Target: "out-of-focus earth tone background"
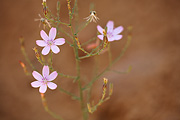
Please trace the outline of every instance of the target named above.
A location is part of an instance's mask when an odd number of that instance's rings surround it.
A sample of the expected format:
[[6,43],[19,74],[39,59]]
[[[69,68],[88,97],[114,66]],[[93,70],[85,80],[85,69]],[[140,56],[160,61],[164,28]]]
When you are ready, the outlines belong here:
[[[98,24],[104,27],[109,20],[113,20],[116,28],[121,25],[125,28],[122,33],[124,36],[122,40],[113,42],[111,44],[113,59],[120,53],[127,40],[127,26],[133,26],[132,37],[132,41],[128,49],[122,59],[112,67],[113,70],[126,71],[129,66],[133,66],[131,72],[127,74],[118,74],[111,72],[107,73],[103,76],[94,84],[91,101],[97,102],[101,95],[102,89],[103,77],[108,78],[114,85],[114,92],[110,100],[102,104],[94,114],[90,114],[90,120],[180,120],[180,0],[78,0],[79,12],[79,23],[86,21],[83,19],[89,15],[89,6],[92,1],[95,5],[95,9],[100,19],[97,23],[91,23],[79,34],[79,38],[82,43],[95,36],[97,31],[96,26]],[[40,73],[42,67],[37,61],[32,48],[36,46],[35,41],[41,38],[39,33],[43,26],[39,27],[39,22],[34,21],[35,18],[39,18],[38,14],[42,14],[42,9],[41,0],[1,0],[0,15],[1,33],[0,56],[0,120],[54,120],[44,109],[42,105],[40,96],[38,89],[32,88],[30,84],[35,79],[31,76],[26,76],[18,62],[20,60],[24,62],[27,66],[28,70],[32,72],[30,67],[25,60],[20,50],[19,37],[22,36],[25,38],[25,44],[26,50],[31,60]],[[46,93],[49,108],[56,113],[61,115],[66,120],[82,120],[79,103],[73,100],[65,94],[56,90],[52,91],[48,89]],[[73,50],[67,43],[61,47],[61,52],[53,57],[54,62],[53,64],[56,69],[65,74],[75,75],[75,64]],[[87,83],[91,78],[94,62],[94,58],[81,60],[81,71]],[[64,78],[59,76],[54,82],[63,88],[78,95],[77,83],[73,84],[71,79]],[[96,58],[99,64],[99,73],[108,65],[108,57],[107,52]],[[68,22],[68,13],[66,0],[60,0],[61,4],[61,9],[60,16],[62,21]],[[47,0],[47,4],[54,14],[56,14],[56,0]],[[60,33],[61,36],[71,41],[66,35]],[[38,47],[40,52],[42,48]]]

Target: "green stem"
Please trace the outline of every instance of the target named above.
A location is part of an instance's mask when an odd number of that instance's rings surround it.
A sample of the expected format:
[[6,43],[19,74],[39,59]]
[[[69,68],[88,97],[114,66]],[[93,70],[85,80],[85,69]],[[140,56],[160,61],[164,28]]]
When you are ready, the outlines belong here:
[[35,70],[36,70],[35,66],[32,64],[26,52],[24,47],[21,47],[21,51],[23,55],[25,58],[25,59],[34,71]]
[[[91,53],[90,53],[87,55],[80,57],[79,58],[79,59],[83,59],[86,58],[100,54],[105,48],[103,47],[102,49],[98,50],[99,48],[103,43],[103,41],[102,41],[99,46],[92,50]],[[98,51],[94,53],[94,51],[96,51],[97,49]]]
[[46,99],[44,95],[41,95],[41,99],[43,104],[43,106],[46,112],[47,112],[54,118],[59,120],[63,120],[62,117],[61,117],[50,110],[47,104],[47,103]]
[[112,64],[112,56],[110,46],[110,42],[108,45],[108,52],[109,60],[109,64]]
[[90,20],[86,22],[85,23],[80,29],[81,30],[79,30],[75,33],[77,34],[83,30],[90,22]]
[[70,96],[74,99],[76,100],[80,100],[80,98],[72,93],[65,90],[59,86],[58,87],[57,86],[58,90]]
[[109,71],[110,67],[115,63],[123,56],[129,45],[131,40],[131,36],[129,34],[128,39],[125,45],[125,46],[120,54],[116,59],[112,61],[112,64],[109,64],[106,68],[106,69],[102,71],[99,75],[96,76],[98,77],[96,77],[86,85],[83,89],[84,90],[91,86],[92,86],[93,83],[108,71]]
[[[59,73],[57,70],[58,75],[62,76],[63,77],[74,79],[77,79],[77,76],[74,76],[66,75],[62,73]],[[53,67],[49,67],[51,71],[55,71]]]
[[59,18],[60,10],[60,1],[57,1],[57,18],[58,22],[59,20],[60,16]]
[[93,41],[97,39],[97,37],[94,37],[89,40],[83,43],[82,43],[81,47],[82,46],[86,45]]
[[75,32],[79,31],[78,30],[78,22],[79,18],[78,13],[78,7],[77,0],[75,0],[74,6],[72,14],[72,16],[74,12],[75,18]]
[[45,109],[46,111],[47,112],[53,117],[56,119],[60,120],[64,120],[62,118],[50,110],[49,109]]
[[[78,50],[78,46],[77,46],[75,37],[77,36],[74,36],[78,34],[74,34],[74,32],[71,24],[72,16],[71,10],[69,6],[68,11],[69,9],[69,22],[70,26],[69,26],[71,30],[71,32],[73,36],[73,47],[75,55],[76,65],[77,79],[76,79],[78,82],[79,92],[80,96],[80,100],[81,108],[83,116],[83,120],[87,120],[88,119],[87,114],[87,109],[85,109],[83,98],[82,83],[81,85],[80,74],[80,68],[79,59]],[[67,0],[68,3],[71,1]]]
[[53,52],[51,50],[49,58],[49,67],[52,68],[53,66],[52,67],[53,61],[52,62]]
[[[78,81],[79,90],[80,98],[81,109],[83,113],[83,119],[85,120],[89,119],[87,117],[87,110],[85,108],[83,100],[83,95],[82,86],[80,78],[80,67],[79,60],[78,51],[78,47],[76,43],[75,36],[74,38],[74,46],[73,46],[75,54],[76,64],[77,78],[76,80]],[[71,30],[73,34],[73,29],[71,29]]]

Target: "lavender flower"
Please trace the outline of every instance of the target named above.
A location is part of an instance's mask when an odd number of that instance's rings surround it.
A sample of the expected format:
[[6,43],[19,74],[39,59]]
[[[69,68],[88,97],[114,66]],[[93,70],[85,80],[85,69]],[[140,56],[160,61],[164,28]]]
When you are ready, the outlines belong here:
[[52,72],[49,76],[49,68],[48,66],[44,66],[42,71],[42,75],[37,72],[38,71],[33,71],[32,74],[33,76],[37,81],[32,82],[31,85],[32,87],[36,88],[40,87],[39,90],[40,93],[45,93],[47,89],[47,86],[51,89],[53,90],[57,88],[57,85],[54,83],[50,81],[52,81],[57,77],[58,73],[56,71]]
[[46,34],[44,30],[41,30],[40,34],[43,40],[37,40],[36,43],[38,46],[43,47],[44,47],[42,51],[43,56],[44,55],[47,55],[49,52],[51,48],[52,52],[56,54],[60,52],[60,49],[56,46],[59,45],[63,45],[65,43],[65,39],[63,38],[61,38],[55,39],[56,35],[56,28],[51,27],[53,28],[50,29],[49,36]]
[[[122,37],[122,35],[118,35],[123,31],[123,27],[121,26],[118,27],[114,29],[114,22],[112,21],[108,21],[107,26],[106,24],[107,28],[107,37],[109,42],[116,40],[120,40]],[[100,26],[98,24],[97,28],[98,30],[101,34],[102,35],[98,35],[98,38],[102,40],[103,40],[104,35],[103,32],[104,29]]]

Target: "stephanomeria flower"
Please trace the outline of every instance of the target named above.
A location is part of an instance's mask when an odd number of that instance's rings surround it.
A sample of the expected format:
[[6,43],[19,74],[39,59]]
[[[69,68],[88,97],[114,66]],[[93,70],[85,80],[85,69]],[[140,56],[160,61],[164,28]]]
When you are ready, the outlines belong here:
[[[112,21],[108,21],[107,26],[106,24],[107,28],[107,37],[109,42],[116,40],[120,40],[122,37],[122,35],[118,35],[123,31],[123,27],[121,26],[118,27],[114,29],[114,22]],[[101,34],[102,35],[98,35],[98,38],[102,40],[103,40],[104,35],[103,32],[104,29],[100,26],[98,24],[97,28],[98,30]]]
[[32,87],[36,88],[40,87],[39,90],[40,93],[45,93],[47,89],[47,87],[48,87],[53,90],[57,88],[57,85],[54,83],[50,81],[52,81],[57,77],[58,73],[56,71],[52,72],[49,76],[49,68],[48,66],[44,66],[42,71],[42,75],[37,72],[38,71],[33,71],[32,74],[33,76],[37,81],[32,82],[31,85]]
[[44,30],[41,30],[40,34],[43,40],[36,40],[36,44],[41,47],[44,47],[42,51],[43,56],[44,55],[47,55],[49,52],[51,48],[52,52],[56,54],[60,52],[60,49],[56,46],[59,45],[63,45],[65,43],[65,39],[63,38],[61,38],[55,39],[56,35],[56,28],[51,27],[53,28],[50,29],[49,36],[46,34]]

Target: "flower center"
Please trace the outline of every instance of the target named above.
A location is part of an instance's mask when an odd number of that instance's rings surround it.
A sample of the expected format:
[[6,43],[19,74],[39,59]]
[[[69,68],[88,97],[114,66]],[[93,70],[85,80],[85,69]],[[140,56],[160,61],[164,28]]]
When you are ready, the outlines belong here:
[[109,33],[108,31],[107,36],[109,38],[113,37],[113,35],[110,31]]
[[54,45],[54,41],[52,40],[48,40],[47,43],[49,46]]
[[42,82],[43,84],[47,84],[48,82],[46,78],[41,79],[44,80]]

